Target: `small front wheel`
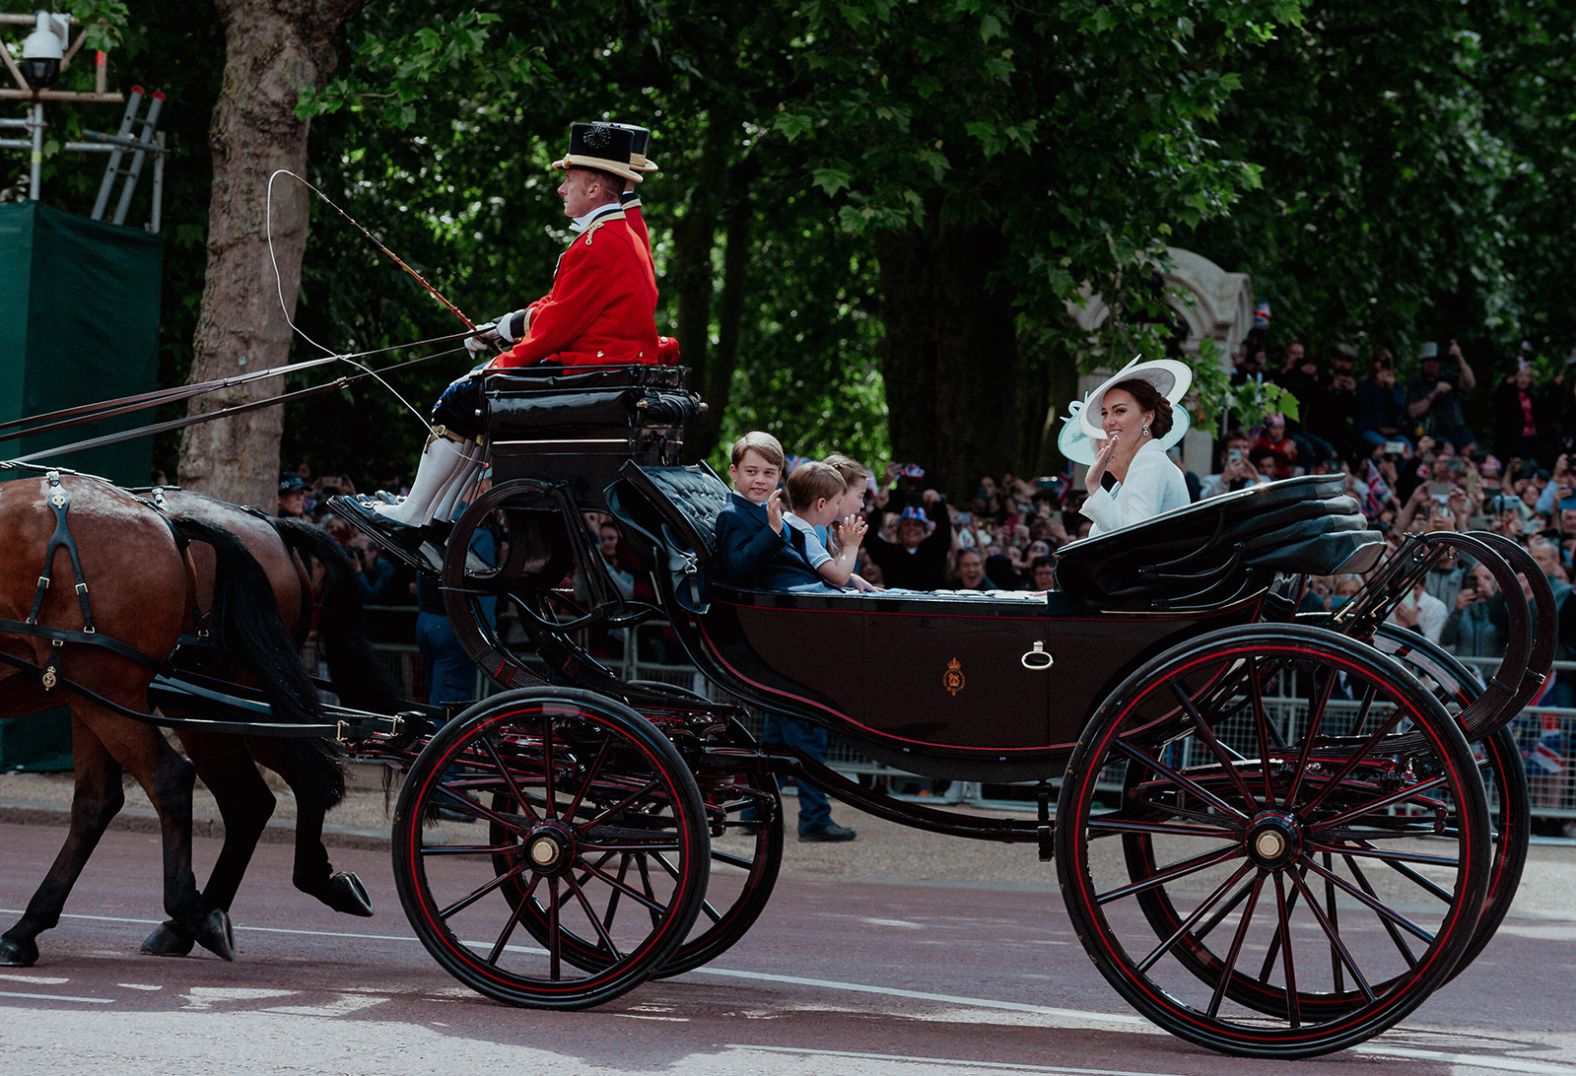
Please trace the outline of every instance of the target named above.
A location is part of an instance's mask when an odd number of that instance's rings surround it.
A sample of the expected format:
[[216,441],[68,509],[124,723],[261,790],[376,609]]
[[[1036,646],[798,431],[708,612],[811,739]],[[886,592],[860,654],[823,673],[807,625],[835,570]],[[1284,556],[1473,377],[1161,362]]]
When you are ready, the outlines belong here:
[[[663,966],[685,940],[702,906],[710,864],[706,809],[694,778],[673,744],[644,717],[620,703],[586,691],[554,688],[509,692],[479,702],[439,732],[413,765],[398,800],[393,841],[395,878],[403,907],[420,940],[441,966],[472,989],[503,1002],[530,1007],[570,1009],[599,1005],[633,988]],[[658,858],[668,869],[649,869]]]
[[[1137,670],[1100,706],[1071,757],[1058,805],[1056,848],[1062,893],[1073,925],[1101,973],[1145,1016],[1178,1036],[1219,1051],[1265,1058],[1306,1057],[1351,1047],[1397,1023],[1446,981],[1470,944],[1484,904],[1492,854],[1484,792],[1473,754],[1452,717],[1404,667],[1368,646],[1316,627],[1252,625],[1218,631],[1171,649]],[[1129,855],[1135,838],[1142,838],[1144,857]]]

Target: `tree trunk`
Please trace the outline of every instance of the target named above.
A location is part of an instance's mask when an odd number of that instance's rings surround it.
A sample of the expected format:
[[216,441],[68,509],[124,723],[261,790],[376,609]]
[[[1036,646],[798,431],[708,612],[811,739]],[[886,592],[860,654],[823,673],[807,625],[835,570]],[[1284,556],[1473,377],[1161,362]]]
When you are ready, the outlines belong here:
[[[277,287],[269,257],[266,209],[269,177],[279,168],[306,174],[309,122],[294,113],[303,86],[323,87],[335,66],[333,38],[368,0],[216,0],[226,39],[225,73],[209,134],[213,165],[205,286],[195,335],[191,378],[193,382],[275,367],[288,362],[291,339],[287,316],[293,319],[307,234],[309,191],[292,181],[280,180],[274,187],[272,234],[280,281]],[[235,501],[275,509],[283,415],[280,408],[263,409],[190,427],[182,440],[179,472],[181,485]],[[284,391],[282,380],[271,379],[194,399],[190,412],[202,413]]]
[[[710,339],[714,282],[712,263],[721,198],[726,182],[728,148],[722,126],[711,116],[702,145],[697,177],[683,217],[673,229],[674,255],[668,280],[678,291],[676,331],[684,364],[689,367],[691,387],[703,392],[708,382],[712,358]],[[715,443],[716,423],[722,409],[712,401],[712,413],[703,416],[692,425],[685,453],[692,459],[704,454],[696,449],[705,442]]]
[[942,214],[932,212],[926,228],[877,236],[882,314],[885,330],[881,351],[894,459],[924,465],[929,485],[956,498],[971,496],[981,475],[1021,465],[1015,399],[1017,352],[1014,313],[1009,299],[988,287],[989,278],[1002,268],[1007,249],[1006,239],[995,225],[936,223]]

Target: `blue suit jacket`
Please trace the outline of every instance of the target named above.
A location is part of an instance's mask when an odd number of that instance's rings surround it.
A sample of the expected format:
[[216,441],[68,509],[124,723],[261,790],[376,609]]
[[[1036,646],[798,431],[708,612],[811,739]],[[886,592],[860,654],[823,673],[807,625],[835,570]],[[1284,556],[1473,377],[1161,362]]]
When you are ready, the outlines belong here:
[[711,569],[712,579],[728,585],[748,589],[785,590],[819,583],[829,590],[839,589],[827,584],[809,562],[801,547],[793,541],[794,528],[785,525],[780,535],[770,527],[765,506],[752,502],[734,491],[717,518],[714,533],[718,552]]

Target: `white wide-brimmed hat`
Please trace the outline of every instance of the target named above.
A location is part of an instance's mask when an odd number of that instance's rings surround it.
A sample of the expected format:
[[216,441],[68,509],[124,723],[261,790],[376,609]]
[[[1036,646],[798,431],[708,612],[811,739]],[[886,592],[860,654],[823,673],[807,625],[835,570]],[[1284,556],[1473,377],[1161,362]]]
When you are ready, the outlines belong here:
[[[1098,454],[1100,443],[1087,435],[1079,418],[1084,405],[1080,400],[1069,403],[1068,414],[1063,418],[1058,440],[1059,449],[1064,457],[1076,463],[1092,466]],[[1190,428],[1191,422],[1189,414],[1186,409],[1179,406],[1173,409],[1173,427],[1158,442],[1163,450],[1169,450],[1181,442]]]
[[[1179,417],[1182,410],[1179,405],[1191,385],[1193,375],[1190,368],[1182,362],[1166,359],[1141,361],[1142,356],[1136,356],[1128,365],[1109,377],[1086,395],[1078,414],[1078,422],[1087,437],[1102,441],[1105,435],[1100,423],[1100,411],[1103,397],[1108,390],[1125,380],[1138,379],[1147,381],[1173,405],[1173,417]],[[1170,441],[1170,434],[1163,440]]]

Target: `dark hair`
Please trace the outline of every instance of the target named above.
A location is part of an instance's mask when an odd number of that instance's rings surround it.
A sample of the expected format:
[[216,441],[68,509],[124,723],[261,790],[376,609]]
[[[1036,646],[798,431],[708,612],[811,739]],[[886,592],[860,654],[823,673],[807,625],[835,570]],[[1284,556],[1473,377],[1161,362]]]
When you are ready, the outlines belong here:
[[1141,410],[1153,412],[1154,417],[1150,425],[1150,433],[1157,439],[1166,435],[1174,425],[1173,406],[1170,401],[1157,390],[1151,382],[1141,378],[1131,378],[1118,383],[1111,388],[1124,390],[1134,397]]

